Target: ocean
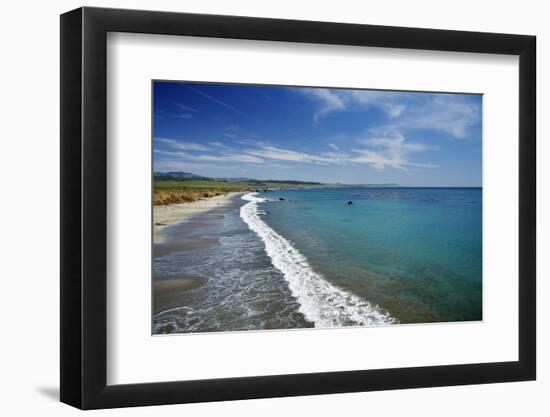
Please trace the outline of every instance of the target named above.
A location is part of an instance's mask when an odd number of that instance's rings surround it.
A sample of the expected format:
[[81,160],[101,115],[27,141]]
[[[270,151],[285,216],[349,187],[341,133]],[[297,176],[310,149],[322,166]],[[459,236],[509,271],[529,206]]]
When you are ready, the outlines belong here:
[[267,191],[240,196],[231,206],[202,216],[218,215],[219,222],[209,222],[206,229],[184,223],[167,228],[168,235],[218,236],[217,246],[166,254],[154,258],[154,280],[181,274],[207,277],[205,283],[198,288],[183,292],[169,308],[154,313],[152,333],[227,331],[406,324],[482,320],[482,188],[321,188],[315,189]]

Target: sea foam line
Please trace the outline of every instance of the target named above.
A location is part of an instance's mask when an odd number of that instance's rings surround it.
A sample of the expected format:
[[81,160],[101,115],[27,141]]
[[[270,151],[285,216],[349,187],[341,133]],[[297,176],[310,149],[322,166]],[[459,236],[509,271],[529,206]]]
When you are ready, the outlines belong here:
[[345,325],[376,325],[397,323],[396,319],[392,317],[386,312],[355,295],[334,286],[313,270],[304,256],[288,241],[272,229],[259,217],[258,204],[267,200],[254,196],[258,193],[248,193],[241,198],[249,202],[240,208],[240,216],[250,229],[258,235],[264,243],[266,252],[275,268],[283,274],[293,295],[298,301],[300,305],[299,311],[310,321],[314,322],[317,327],[337,327]]

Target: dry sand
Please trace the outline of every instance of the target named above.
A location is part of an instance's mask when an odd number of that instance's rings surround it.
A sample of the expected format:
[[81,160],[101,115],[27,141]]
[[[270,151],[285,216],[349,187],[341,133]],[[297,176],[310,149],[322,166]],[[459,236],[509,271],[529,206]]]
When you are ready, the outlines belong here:
[[154,242],[159,243],[163,242],[164,238],[161,233],[164,228],[169,225],[182,222],[192,215],[209,210],[213,208],[222,206],[228,204],[231,198],[235,196],[244,193],[238,192],[233,192],[228,194],[202,199],[197,201],[161,206],[154,206],[153,209],[154,235]]

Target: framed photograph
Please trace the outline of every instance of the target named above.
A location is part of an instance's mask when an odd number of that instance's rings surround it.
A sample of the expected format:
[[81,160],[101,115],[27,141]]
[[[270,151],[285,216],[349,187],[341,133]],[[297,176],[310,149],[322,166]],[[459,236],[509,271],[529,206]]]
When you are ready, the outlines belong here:
[[86,409],[534,380],[536,375],[536,338],[535,37],[531,36],[241,17],[94,8],[83,8],[61,15],[61,402]]

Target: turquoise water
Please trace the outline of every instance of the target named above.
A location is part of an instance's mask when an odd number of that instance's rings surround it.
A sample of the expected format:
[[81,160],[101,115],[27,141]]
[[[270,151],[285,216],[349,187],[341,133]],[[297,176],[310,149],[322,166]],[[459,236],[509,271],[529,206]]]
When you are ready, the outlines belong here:
[[269,199],[258,204],[261,220],[286,240],[304,256],[312,270],[335,287],[378,306],[402,323],[482,320],[482,190],[477,188],[338,188],[334,189],[284,190],[257,194],[256,197]]

